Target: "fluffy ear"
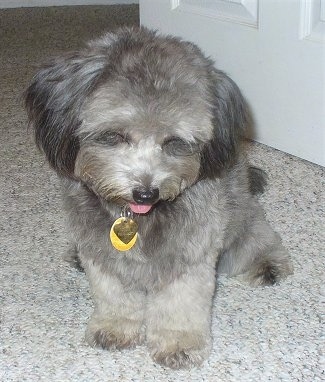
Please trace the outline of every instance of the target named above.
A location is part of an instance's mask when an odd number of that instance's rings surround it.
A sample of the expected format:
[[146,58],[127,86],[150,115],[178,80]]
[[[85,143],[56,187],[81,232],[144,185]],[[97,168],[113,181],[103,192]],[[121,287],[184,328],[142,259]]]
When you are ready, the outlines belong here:
[[211,140],[204,145],[201,154],[201,176],[211,178],[219,175],[221,170],[231,165],[235,160],[239,143],[247,128],[249,123],[249,117],[247,105],[238,87],[227,75],[220,71],[215,70],[214,75],[215,81],[211,90],[212,98],[212,113],[213,135]]
[[42,68],[37,73],[25,93],[25,106],[27,110],[29,119],[34,127],[36,143],[44,151],[50,164],[59,173],[66,176],[73,176],[74,164],[79,147],[79,142],[74,133],[80,124],[80,110],[84,101],[96,84],[105,66],[105,56],[86,52],[71,54],[61,58],[54,59]]

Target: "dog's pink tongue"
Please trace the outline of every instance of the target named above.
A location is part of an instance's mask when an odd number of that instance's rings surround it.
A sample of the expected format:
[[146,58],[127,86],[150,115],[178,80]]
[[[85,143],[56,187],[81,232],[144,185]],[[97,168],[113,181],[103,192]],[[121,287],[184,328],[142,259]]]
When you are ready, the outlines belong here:
[[142,214],[144,214],[150,211],[152,207],[152,205],[147,205],[131,203],[129,205],[131,210],[135,213]]

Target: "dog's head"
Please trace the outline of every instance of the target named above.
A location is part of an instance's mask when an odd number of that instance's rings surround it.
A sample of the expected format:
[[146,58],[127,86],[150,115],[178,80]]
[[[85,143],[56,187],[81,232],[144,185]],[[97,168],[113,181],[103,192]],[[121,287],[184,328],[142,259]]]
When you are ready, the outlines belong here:
[[247,126],[247,116],[245,103],[239,89],[229,77],[214,68],[212,61],[206,58],[195,45],[170,37],[164,37],[144,28],[140,29],[122,29],[113,34],[106,34],[101,39],[90,42],[84,50],[53,60],[38,72],[26,92],[26,107],[31,121],[34,125],[37,144],[45,153],[50,163],[59,174],[82,181],[104,198],[122,204],[128,203],[135,212],[148,212],[153,204],[159,200],[172,200],[198,180],[205,177],[216,177],[234,161],[241,136]]

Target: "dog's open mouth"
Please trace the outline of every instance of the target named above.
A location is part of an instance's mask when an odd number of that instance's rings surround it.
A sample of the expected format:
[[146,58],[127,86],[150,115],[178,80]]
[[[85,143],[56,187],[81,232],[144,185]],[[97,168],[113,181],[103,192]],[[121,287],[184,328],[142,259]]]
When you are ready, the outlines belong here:
[[132,212],[134,213],[141,214],[145,214],[149,212],[153,206],[154,205],[139,204],[133,203],[129,203],[129,206]]

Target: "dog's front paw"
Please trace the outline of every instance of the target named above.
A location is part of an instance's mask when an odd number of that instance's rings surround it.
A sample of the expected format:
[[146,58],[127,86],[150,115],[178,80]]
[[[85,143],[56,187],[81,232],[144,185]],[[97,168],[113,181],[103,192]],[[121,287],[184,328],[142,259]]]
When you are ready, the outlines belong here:
[[94,347],[102,347],[103,349],[120,350],[127,348],[131,348],[136,346],[142,344],[144,340],[144,336],[141,331],[142,324],[140,321],[123,318],[119,318],[117,319],[91,319],[86,332],[86,339],[89,344]]
[[175,348],[172,350],[165,350],[161,351],[157,350],[157,351],[151,354],[153,360],[157,363],[163,366],[166,366],[173,369],[190,368],[196,366],[200,366],[207,357],[206,352],[201,350]]
[[204,360],[208,358],[211,349],[210,336],[205,336],[197,332],[193,332],[170,330],[171,331],[161,330],[150,337],[149,347],[151,351],[151,358],[157,363],[173,369],[188,368],[201,365]]

